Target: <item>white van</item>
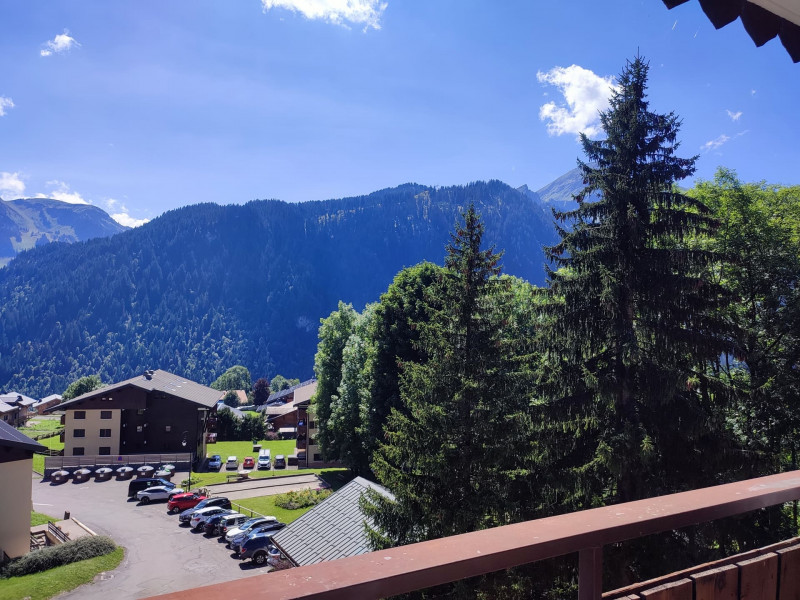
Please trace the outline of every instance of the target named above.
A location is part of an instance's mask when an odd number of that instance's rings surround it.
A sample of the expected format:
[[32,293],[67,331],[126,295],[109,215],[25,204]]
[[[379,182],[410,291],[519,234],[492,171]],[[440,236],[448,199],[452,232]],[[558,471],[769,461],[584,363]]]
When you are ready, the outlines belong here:
[[257,469],[265,469],[267,470],[271,468],[271,458],[269,449],[262,449],[259,453],[257,463]]

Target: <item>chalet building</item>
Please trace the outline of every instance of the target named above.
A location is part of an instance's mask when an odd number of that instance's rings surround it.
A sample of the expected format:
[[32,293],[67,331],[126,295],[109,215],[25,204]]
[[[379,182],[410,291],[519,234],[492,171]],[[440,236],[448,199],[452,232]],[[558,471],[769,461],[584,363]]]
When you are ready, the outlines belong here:
[[58,394],[54,394],[41,399],[32,406],[33,412],[40,414],[44,413],[48,409],[54,407],[62,402],[62,396]]
[[222,392],[161,370],[154,370],[122,382],[98,389],[48,409],[64,411],[64,456],[149,454],[154,453],[193,453],[195,457],[204,457],[206,453],[206,432],[215,416],[217,402],[221,399]]
[[32,457],[35,452],[45,450],[43,446],[23,434],[7,423],[0,421],[0,482],[0,506],[3,512],[3,517],[0,521],[0,562],[6,557],[15,558],[26,554],[30,548],[30,515],[32,507],[31,498],[31,489]]
[[29,418],[35,414],[35,410],[36,400],[16,392],[11,392],[4,394],[0,394],[0,404],[5,404],[13,409],[4,411],[1,407],[0,411],[4,416],[8,414],[10,419],[2,419],[13,426],[21,426],[25,424]]
[[298,406],[309,402],[317,387],[317,379],[311,379],[281,391],[271,394],[266,403],[258,409],[264,414],[268,424],[272,425],[272,430],[276,432],[283,438],[299,438],[299,417]]
[[5,423],[13,427],[21,425],[22,420],[20,416],[20,407],[15,404],[10,404],[0,400],[0,420]]

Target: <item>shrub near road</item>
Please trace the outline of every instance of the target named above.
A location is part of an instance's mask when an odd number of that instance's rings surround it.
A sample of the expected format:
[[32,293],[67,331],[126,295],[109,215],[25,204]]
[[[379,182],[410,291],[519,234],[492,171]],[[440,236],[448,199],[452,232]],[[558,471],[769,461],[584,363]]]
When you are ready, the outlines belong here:
[[31,552],[3,566],[0,574],[3,578],[23,576],[48,570],[57,567],[108,554],[116,550],[116,545],[110,538],[103,536],[85,537],[58,545],[45,548]]

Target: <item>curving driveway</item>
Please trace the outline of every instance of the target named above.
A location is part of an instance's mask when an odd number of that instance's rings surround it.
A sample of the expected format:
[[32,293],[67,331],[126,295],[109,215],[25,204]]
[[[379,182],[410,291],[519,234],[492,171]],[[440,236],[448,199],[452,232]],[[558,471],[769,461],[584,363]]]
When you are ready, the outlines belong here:
[[[178,525],[177,515],[167,515],[165,502],[143,505],[127,500],[128,481],[87,482],[53,485],[40,479],[33,479],[33,509],[60,519],[67,509],[72,516],[97,533],[109,536],[126,549],[125,559],[117,570],[98,577],[96,581],[63,595],[59,599],[99,600],[118,599],[136,599],[265,573],[270,569],[265,566],[257,568],[249,561],[245,562],[232,558],[232,552],[214,538],[207,538]],[[282,481],[278,478],[214,487],[214,495],[226,495],[233,500],[318,486],[319,481],[315,475],[303,475]],[[179,481],[187,475],[177,474],[174,480]]]

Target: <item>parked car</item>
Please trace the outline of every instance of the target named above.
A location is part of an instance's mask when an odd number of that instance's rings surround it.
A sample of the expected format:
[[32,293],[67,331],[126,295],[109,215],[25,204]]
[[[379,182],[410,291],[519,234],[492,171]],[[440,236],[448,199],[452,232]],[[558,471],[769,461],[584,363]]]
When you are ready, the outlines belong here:
[[238,458],[235,456],[230,456],[227,458],[226,465],[226,469],[229,470],[238,470]]
[[251,457],[245,457],[243,461],[242,468],[245,469],[251,469],[255,468],[255,463],[253,458]]
[[175,494],[183,493],[184,489],[172,486],[173,487],[159,486],[153,486],[137,492],[136,497],[143,504],[147,504],[153,501],[167,501]]
[[255,564],[260,565],[265,564],[268,558],[269,548],[272,544],[272,537],[268,534],[264,533],[247,538],[238,555],[241,560],[251,559]]
[[194,530],[199,531],[203,529],[206,521],[209,518],[222,513],[229,514],[235,512],[231,509],[227,509],[217,506],[210,507],[206,507],[194,512],[190,520],[190,527]]
[[221,537],[225,537],[228,531],[236,528],[248,520],[248,516],[238,513],[231,515],[229,515],[221,519],[215,533]]
[[234,511],[230,512],[226,511],[212,516],[205,519],[203,526],[203,528],[205,535],[210,536],[218,535],[222,520],[228,517],[234,517],[239,515],[245,520],[248,518],[244,515],[240,515],[241,514]]
[[216,497],[206,498],[193,507],[183,510],[179,516],[179,523],[183,524],[185,523],[189,523],[193,514],[197,511],[207,507],[218,506],[227,509],[231,509],[231,504],[228,498],[219,496],[221,497]]
[[286,466],[286,460],[284,455],[276,455],[274,465],[276,469],[281,468],[285,468]]
[[218,454],[214,454],[209,458],[208,465],[208,471],[214,470],[219,471],[221,468],[221,456]]
[[243,547],[247,540],[257,535],[266,534],[272,535],[286,526],[286,524],[281,522],[273,522],[254,528],[247,533],[241,534],[231,542],[230,547],[236,553],[241,553]]
[[233,540],[233,539],[242,534],[246,535],[246,534],[251,532],[256,527],[270,523],[277,522],[277,518],[273,516],[269,516],[265,517],[255,517],[250,519],[239,525],[239,526],[229,530],[226,534],[226,541],[230,544]]
[[269,449],[262,449],[259,453],[257,461],[257,469],[265,469],[267,470],[271,468],[271,458]]
[[195,492],[183,492],[185,493],[174,494],[169,500],[167,506],[167,511],[170,513],[177,512],[195,507],[197,504],[206,499],[206,496],[200,494]]
[[141,479],[136,479],[129,482],[128,491],[128,497],[131,498],[135,497],[139,491],[155,486],[176,487],[175,484],[161,478],[139,478]]

